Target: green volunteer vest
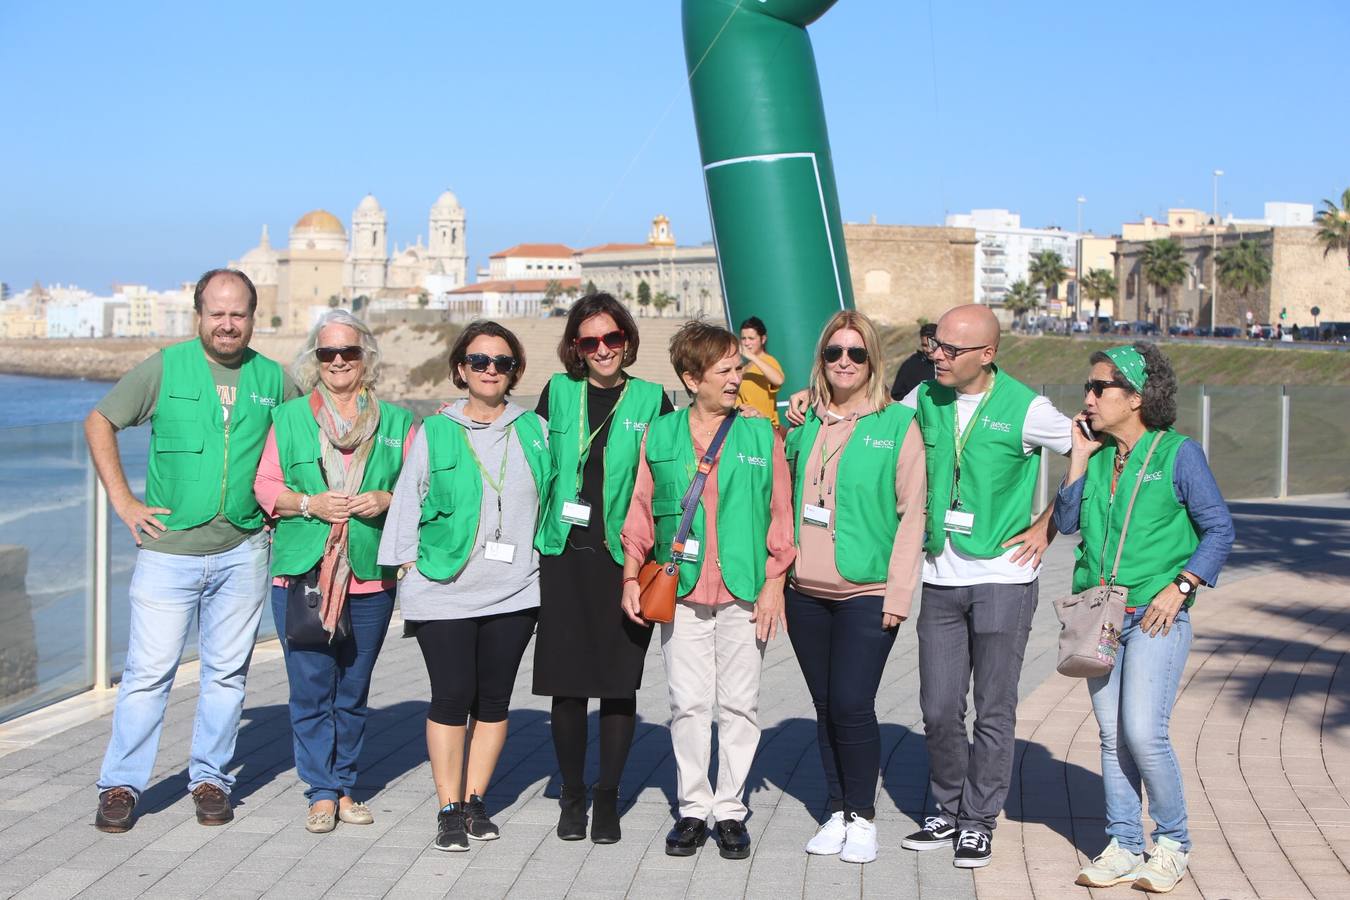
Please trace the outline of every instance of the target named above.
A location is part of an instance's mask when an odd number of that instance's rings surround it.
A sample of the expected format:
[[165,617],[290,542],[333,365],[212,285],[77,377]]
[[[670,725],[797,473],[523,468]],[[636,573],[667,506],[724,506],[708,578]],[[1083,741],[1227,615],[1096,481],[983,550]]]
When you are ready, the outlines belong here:
[[247,348],[244,352],[236,393],[227,428],[222,406],[199,338],[162,348],[162,372],[160,389],[152,417],[145,500],[149,506],[169,508],[172,512],[160,518],[170,530],[184,530],[204,524],[222,513],[241,530],[257,530],[264,521],[253,494],[253,484],[273,412],[283,399],[283,371],[277,363]]
[[[282,404],[273,415],[280,464],[286,486],[290,491],[313,496],[329,489],[322,473],[318,426],[306,395]],[[380,401],[380,420],[366,464],[360,491],[393,491],[402,467],[404,446],[413,417],[411,411]],[[319,562],[331,526],[319,518],[281,517],[276,522],[272,549],[272,575],[298,575],[308,572]],[[376,560],[385,514],[372,519],[351,518],[348,522],[348,556],[353,573],[360,579],[370,581],[393,577],[395,568],[378,566]]]
[[[768,419],[736,417],[719,454],[718,481],[717,561],[725,584],[732,595],[746,602],[755,602],[764,583],[772,485],[774,433]],[[688,408],[661,416],[649,426],[645,455],[653,478],[652,512],[655,529],[654,559],[665,563],[671,559],[671,546],[681,520],[680,502],[692,482],[698,464],[688,426]],[[700,542],[699,560],[680,564],[678,595],[687,596],[697,584],[704,556],[706,525],[701,499],[689,535]]]
[[[548,495],[541,500],[540,524],[535,547],[544,555],[562,554],[572,526],[560,518],[563,504],[576,498],[581,488],[576,475],[585,461],[580,456],[580,444],[599,423],[591,423],[586,418],[585,431],[580,433],[579,415],[587,409],[587,382],[559,373],[551,377],[548,388],[548,411],[549,443],[554,479]],[[611,416],[609,430],[603,448],[603,510],[606,544],[616,563],[623,564],[623,551],[619,536],[632,496],[642,438],[651,422],[659,416],[663,393],[662,386],[630,377],[625,391]]]
[[[848,581],[862,585],[886,582],[889,564],[899,520],[896,515],[895,472],[906,431],[916,411],[895,402],[880,410],[859,418],[840,456],[837,470],[833,521],[836,570]],[[795,533],[800,543],[803,500],[816,501],[809,493],[808,481],[820,473],[806,471],[822,425],[813,409],[802,426],[791,430],[786,440],[786,454],[794,479],[794,513]]]
[[[1175,496],[1174,473],[1176,454],[1187,437],[1169,429],[1164,433],[1148,465],[1135,502],[1116,581],[1129,589],[1130,606],[1145,606],[1177,577],[1199,545],[1200,535],[1186,509]],[[1115,497],[1111,498],[1111,481],[1116,453],[1114,445],[1104,447],[1090,458],[1086,472],[1080,514],[1081,542],[1077,548],[1073,579],[1073,592],[1083,591],[1109,577],[1119,540],[1125,511],[1144,458],[1156,432],[1147,431],[1138,441],[1118,480]]]
[[[443,415],[432,415],[422,425],[428,446],[428,490],[421,509],[417,566],[422,575],[434,580],[445,581],[457,576],[470,557],[477,540],[483,489],[482,474],[474,460],[464,427]],[[528,411],[514,420],[510,426],[524,454],[540,497],[546,496],[552,475],[551,463],[543,429],[536,415]]]
[[1022,433],[1027,411],[1037,394],[1031,389],[995,367],[995,381],[986,403],[967,427],[973,429],[966,441],[962,455],[960,494],[962,509],[975,515],[971,535],[944,531],[944,516],[951,507],[954,486],[956,391],[931,379],[918,389],[916,417],[925,443],[928,492],[925,551],[935,556],[942,552],[945,539],[967,556],[983,559],[997,558],[1005,552],[1002,543],[1027,528],[1032,520],[1031,511],[1039,469],[1040,447],[1028,455],[1023,453]]

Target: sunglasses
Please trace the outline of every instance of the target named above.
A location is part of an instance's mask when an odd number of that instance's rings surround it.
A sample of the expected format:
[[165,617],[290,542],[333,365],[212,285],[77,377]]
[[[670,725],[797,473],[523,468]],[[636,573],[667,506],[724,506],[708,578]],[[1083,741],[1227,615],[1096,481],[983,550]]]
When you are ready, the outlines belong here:
[[319,362],[330,363],[340,356],[345,362],[354,362],[362,359],[364,352],[361,346],[354,346],[328,347],[317,347],[314,352]]
[[862,365],[868,361],[868,350],[864,347],[854,346],[846,347],[830,344],[821,351],[822,360],[827,363],[834,363],[839,361],[846,351],[850,360],[857,365]]
[[596,353],[599,349],[601,343],[611,350],[618,350],[625,346],[628,338],[623,330],[615,330],[598,337],[591,336],[575,338],[574,344],[581,353],[588,355]]
[[940,352],[949,360],[953,360],[959,356],[969,352],[985,349],[988,345],[979,345],[966,347],[962,347],[937,341],[934,337],[934,339],[930,339],[928,351],[930,355]]
[[1106,389],[1114,387],[1124,390],[1132,390],[1129,386],[1113,380],[1090,380],[1085,383],[1083,387],[1085,395],[1090,392],[1096,397],[1100,399]]
[[486,371],[489,365],[493,365],[497,374],[508,374],[516,369],[518,362],[514,356],[506,355],[491,356],[481,353],[472,353],[465,356],[464,363],[475,372],[482,373]]

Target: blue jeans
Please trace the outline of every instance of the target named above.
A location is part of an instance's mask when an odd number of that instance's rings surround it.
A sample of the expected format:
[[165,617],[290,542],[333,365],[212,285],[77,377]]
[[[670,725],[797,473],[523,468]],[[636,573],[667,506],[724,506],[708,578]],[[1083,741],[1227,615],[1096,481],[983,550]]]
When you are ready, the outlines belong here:
[[393,595],[387,591],[348,597],[352,633],[346,641],[329,646],[293,646],[286,640],[286,588],[272,587],[272,609],[277,631],[282,640],[290,691],[289,709],[297,774],[308,786],[304,794],[310,803],[352,795],[357,781],[357,767],[363,743],[371,676],[389,625],[393,608]]
[[269,538],[262,530],[229,551],[205,556],[178,555],[139,549],[130,587],[130,633],[126,660],[114,712],[111,735],[98,782],[100,792],[123,785],[139,795],[147,786],[153,769],[169,695],[194,617],[198,618],[200,681],[189,763],[189,789],[209,782],[228,792],[235,779],[226,770],[233,756],[244,698],[245,683],[269,578]]
[[1145,850],[1142,820],[1142,789],[1147,791],[1150,813],[1155,822],[1154,843],[1162,835],[1179,842],[1184,853],[1191,849],[1182,776],[1169,736],[1170,717],[1193,635],[1187,610],[1181,609],[1166,637],[1160,632],[1152,638],[1138,627],[1148,609],[1144,607],[1125,615],[1119,654],[1110,675],[1087,680],[1093,706],[1100,728],[1102,773],[1105,793],[1106,833],[1133,854]]
[[789,587],[785,592],[788,635],[803,672],[816,711],[819,749],[826,778],[829,812],[855,813],[869,820],[875,817],[875,801],[880,761],[880,734],[874,706],[878,687],[898,629],[882,629],[883,596],[872,595],[839,601],[818,599]]

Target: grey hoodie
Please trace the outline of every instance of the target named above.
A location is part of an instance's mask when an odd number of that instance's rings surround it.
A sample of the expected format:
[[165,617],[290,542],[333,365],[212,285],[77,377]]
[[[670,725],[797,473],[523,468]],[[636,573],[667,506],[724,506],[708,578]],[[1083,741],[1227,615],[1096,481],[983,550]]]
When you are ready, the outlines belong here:
[[[535,414],[509,401],[503,414],[490,424],[476,423],[463,414],[465,400],[458,400],[440,413],[466,427],[469,440],[484,468],[496,478],[510,436],[502,504],[501,542],[515,544],[515,556],[511,564],[484,559],[485,542],[492,539],[497,527],[497,496],[490,486],[484,481],[476,544],[464,568],[449,581],[428,580],[414,565],[399,584],[398,599],[405,622],[478,617],[539,607],[538,555],[533,546],[539,503],[535,482],[511,423],[520,416]],[[418,429],[393,494],[377,556],[381,565],[400,565],[417,560],[420,511],[428,489],[428,449],[424,429]]]

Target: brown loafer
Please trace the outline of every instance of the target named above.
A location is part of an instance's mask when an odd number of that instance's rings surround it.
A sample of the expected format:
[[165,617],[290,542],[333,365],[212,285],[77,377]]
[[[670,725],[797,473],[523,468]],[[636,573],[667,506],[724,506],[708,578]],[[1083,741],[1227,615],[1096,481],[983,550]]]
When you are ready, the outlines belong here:
[[100,793],[95,822],[96,830],[107,833],[123,833],[131,829],[134,824],[134,808],[137,802],[136,795],[127,787],[116,787]]
[[199,824],[210,826],[220,825],[230,822],[234,817],[228,796],[222,788],[212,783],[206,782],[193,789],[192,794],[196,809],[196,817]]

